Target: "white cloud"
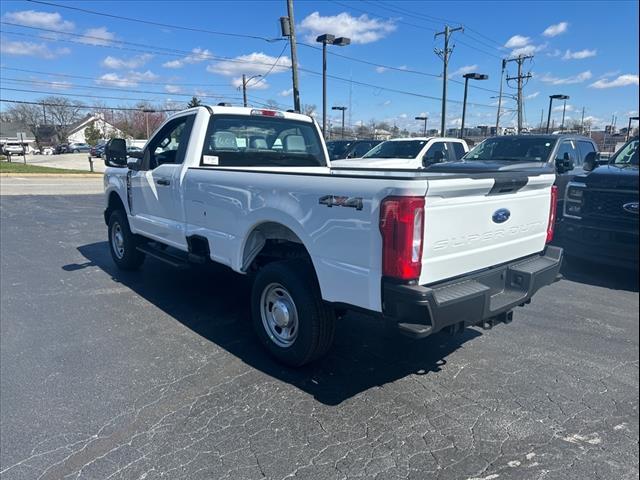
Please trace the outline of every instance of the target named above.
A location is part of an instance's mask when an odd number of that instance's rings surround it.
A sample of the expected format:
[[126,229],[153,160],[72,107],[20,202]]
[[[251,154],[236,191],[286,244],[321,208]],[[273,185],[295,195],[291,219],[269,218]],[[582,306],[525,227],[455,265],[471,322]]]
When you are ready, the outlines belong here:
[[60,14],[56,12],[45,12],[30,10],[24,10],[26,11],[8,12],[2,17],[5,21],[22,25],[34,27],[65,31],[72,31],[75,27],[74,23],[70,21],[64,20]]
[[282,97],[286,97],[290,96],[293,92],[293,89],[291,88],[289,89],[287,89],[280,92],[279,93],[278,95]]
[[566,22],[559,22],[561,23],[551,25],[544,30],[543,35],[547,37],[554,37],[563,33],[567,31],[569,24]]
[[597,50],[582,49],[584,50],[572,52],[571,50],[567,50],[562,58],[565,60],[576,59],[583,59],[596,56]]
[[[254,78],[247,82],[247,89],[252,90],[261,90],[268,89],[270,86],[267,81],[259,78]],[[232,80],[232,85],[237,88],[242,88],[242,77],[237,77]]]
[[102,45],[102,46],[111,44],[114,39],[115,41],[115,34],[111,32],[105,27],[98,27],[96,28],[92,28],[85,30],[84,34],[79,40],[80,42],[91,45]]
[[553,111],[561,111],[565,110],[567,112],[572,112],[576,110],[576,109],[573,105],[569,104],[566,105],[566,110],[563,104],[561,104],[552,108]]
[[127,59],[108,56],[102,61],[102,66],[112,69],[133,69],[138,68],[142,66],[148,62],[154,56],[151,54],[141,54]]
[[592,78],[592,74],[591,71],[585,71],[573,76],[562,78],[555,77],[548,74],[544,74],[538,78],[539,80],[545,83],[549,83],[553,85],[559,85],[576,84],[581,83]]
[[408,66],[406,65],[401,65],[397,68],[400,70],[408,70]]
[[379,66],[375,68],[375,71],[378,73],[383,73],[387,71],[388,69],[385,67]]
[[180,87],[176,85],[167,84],[164,88],[166,92],[174,94],[181,93],[182,91],[181,87]]
[[530,38],[525,36],[519,35],[514,35],[506,42],[504,46],[507,48],[516,48],[523,47],[529,43],[530,42]]
[[208,49],[204,49],[197,47],[192,49],[191,53],[183,58],[165,62],[162,66],[166,68],[176,69],[184,67],[187,64],[192,64],[199,63],[211,58],[212,54]]
[[381,20],[370,18],[365,14],[355,17],[345,12],[339,14],[334,16],[321,16],[317,10],[302,20],[299,27],[301,31],[306,34],[306,40],[310,42],[314,41],[317,36],[325,33],[329,33],[339,37],[349,37],[354,44],[364,44],[378,41],[397,29],[394,20]]
[[625,74],[619,76],[613,80],[603,79],[598,80],[590,85],[590,87],[600,89],[613,88],[634,85],[639,85],[639,76],[636,74]]
[[54,89],[66,90],[72,87],[72,83],[65,81],[51,81],[50,83],[49,81],[49,86]]
[[140,81],[151,81],[157,79],[159,76],[148,70],[144,72],[132,71],[122,75],[114,73],[106,73],[96,80],[97,84],[111,85],[121,87],[130,87],[137,86]]
[[268,72],[275,73],[285,72],[289,70],[291,66],[291,61],[288,56],[283,56],[278,59],[258,51],[250,54],[238,56],[233,59],[218,62],[207,66],[207,72],[228,76],[235,76],[243,74],[249,75],[264,74]]
[[538,91],[537,91],[525,96],[525,99],[533,99],[539,96],[540,92]]
[[391,104],[393,102],[390,100],[385,100],[382,104],[382,106],[387,106]]
[[17,41],[8,41],[2,40],[0,43],[0,51],[2,54],[19,56],[31,56],[46,59],[53,59],[63,55],[68,55],[71,51],[67,48],[60,48],[52,51],[46,43],[40,43]]
[[551,57],[558,57],[562,55],[562,51],[557,48],[550,52],[546,52],[546,56]]
[[521,55],[532,55],[540,51],[545,49],[547,47],[547,43],[543,43],[545,44],[535,45],[532,44],[523,46],[523,47],[512,50],[511,55],[515,57]]
[[451,76],[457,76],[476,71],[478,68],[478,64],[473,64],[475,65],[469,65],[458,68],[458,69],[451,73]]

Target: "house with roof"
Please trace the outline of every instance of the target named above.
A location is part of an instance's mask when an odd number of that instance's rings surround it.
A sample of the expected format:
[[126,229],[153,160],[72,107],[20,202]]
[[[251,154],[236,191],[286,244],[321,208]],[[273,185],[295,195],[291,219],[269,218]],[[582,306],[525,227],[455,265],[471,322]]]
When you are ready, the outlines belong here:
[[131,138],[128,135],[104,119],[104,115],[101,113],[96,113],[94,114],[88,114],[83,118],[73,124],[69,125],[67,132],[67,138],[64,140],[69,143],[86,143],[86,137],[85,133],[87,128],[92,125],[99,131],[102,133],[102,138],[111,138],[115,137],[124,138]]

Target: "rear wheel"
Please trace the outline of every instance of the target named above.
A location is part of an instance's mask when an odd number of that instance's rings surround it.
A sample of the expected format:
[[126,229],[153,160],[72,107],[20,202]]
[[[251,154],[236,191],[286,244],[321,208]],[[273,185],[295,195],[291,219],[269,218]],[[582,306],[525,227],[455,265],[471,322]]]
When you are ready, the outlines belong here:
[[144,261],[145,255],[136,248],[137,244],[135,235],[131,231],[125,213],[121,210],[116,210],[111,215],[109,220],[108,233],[110,249],[111,254],[114,261],[119,268],[123,270],[134,270],[140,267]]
[[298,367],[315,360],[327,352],[333,341],[335,326],[335,316],[333,310],[324,304],[313,270],[309,264],[302,260],[290,260],[271,263],[259,270],[253,285],[251,299],[253,325],[260,340],[270,353],[279,361],[289,366]]

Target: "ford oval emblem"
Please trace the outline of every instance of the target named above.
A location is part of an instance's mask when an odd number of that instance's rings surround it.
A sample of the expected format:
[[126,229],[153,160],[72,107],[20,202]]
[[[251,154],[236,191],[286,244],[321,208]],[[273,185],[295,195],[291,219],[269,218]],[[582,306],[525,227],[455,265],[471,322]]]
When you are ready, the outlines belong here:
[[626,211],[630,213],[632,213],[638,215],[639,211],[639,203],[637,202],[630,202],[632,203],[628,203],[624,204],[622,208]]
[[493,222],[498,224],[506,222],[510,217],[510,212],[507,208],[503,208],[498,210],[493,213],[492,218]]

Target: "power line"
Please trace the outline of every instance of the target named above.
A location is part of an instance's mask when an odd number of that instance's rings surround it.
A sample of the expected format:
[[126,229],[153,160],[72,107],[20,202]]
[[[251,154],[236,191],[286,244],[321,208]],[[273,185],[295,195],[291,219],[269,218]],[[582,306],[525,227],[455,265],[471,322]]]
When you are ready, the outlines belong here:
[[[58,107],[64,107],[69,105],[62,104],[45,102],[25,101],[21,100],[9,99],[0,98],[0,103],[4,102],[8,103],[23,104],[43,106]],[[106,110],[129,111],[144,111],[140,108],[114,107],[101,107],[93,106],[77,105],[73,105],[74,108],[96,110]],[[157,112],[173,112],[180,111],[180,109],[153,109]]]
[[[0,69],[19,72],[53,76],[65,78],[70,78],[99,81],[104,80],[99,77],[94,77],[57,73],[9,67],[0,64]],[[188,83],[168,81],[162,82],[156,82],[144,80],[136,80],[136,83],[155,85],[165,85],[167,84],[183,86],[204,86],[227,87],[232,87],[226,83],[222,84],[202,83]]]
[[216,31],[207,29],[169,24],[147,20],[106,13],[68,5],[38,0],[26,0],[32,3],[63,8],[84,13],[122,20],[156,26],[173,29],[176,29],[209,34],[223,36],[239,38],[244,38],[267,41],[268,42],[282,41],[284,39],[278,38],[272,38],[255,35]]
[[[118,48],[127,51],[134,51],[140,53],[153,53],[172,56],[182,56],[191,54],[192,52],[177,50],[170,52],[161,52],[120,47],[112,44],[106,45],[90,45],[105,48]],[[353,83],[391,92],[440,101],[440,98],[434,97],[413,92],[409,92],[357,81],[354,80]],[[211,55],[202,55],[203,58],[209,58],[219,60],[245,64],[245,63],[273,66],[270,63],[258,62]],[[71,34],[61,31],[36,27],[25,27],[21,25],[0,21],[0,24],[7,24],[42,31],[46,31],[58,34],[62,34],[73,35],[86,38],[86,36],[79,34]],[[136,44],[120,40],[116,43],[128,44],[154,49],[158,47],[141,44]],[[58,38],[52,38],[48,41],[63,42],[80,43],[84,45],[84,43],[71,40]],[[328,75],[328,77],[343,81],[349,82],[352,80],[334,75]],[[321,72],[300,68],[301,71],[321,76]],[[15,32],[4,32],[6,33],[15,34],[23,36],[32,36]],[[488,105],[478,104],[472,104],[478,106],[490,107]],[[458,103],[462,101],[448,100],[449,102]]]
[[[63,85],[70,88],[85,89],[91,89],[117,91],[131,93],[138,93],[160,95],[174,96],[193,97],[191,93],[172,92],[137,90],[133,90],[127,87],[121,87],[98,85],[81,85],[68,83]],[[21,79],[6,77],[0,77],[3,81],[12,83],[33,84],[37,84],[53,86],[61,86],[60,82],[51,82],[42,80],[26,79]],[[214,95],[206,92],[196,96],[203,98],[228,98],[235,96],[231,94],[225,95]]]

